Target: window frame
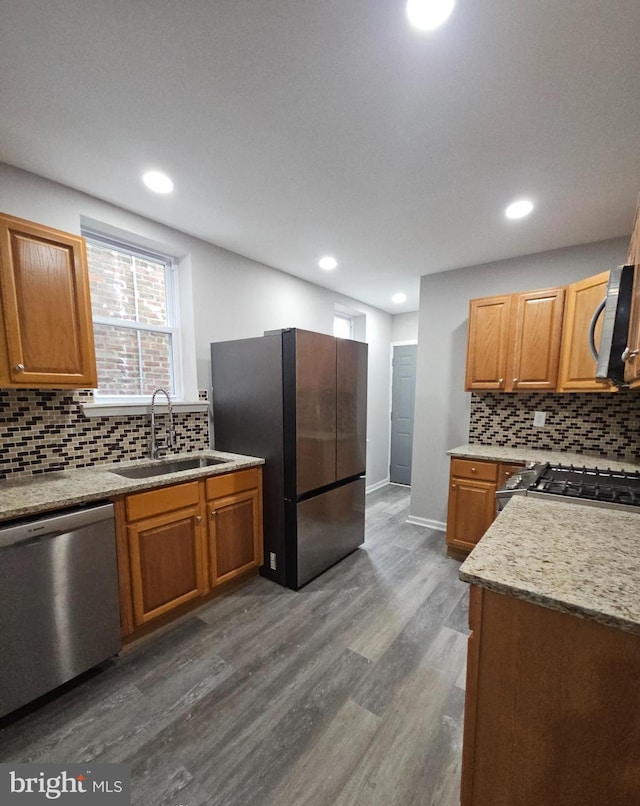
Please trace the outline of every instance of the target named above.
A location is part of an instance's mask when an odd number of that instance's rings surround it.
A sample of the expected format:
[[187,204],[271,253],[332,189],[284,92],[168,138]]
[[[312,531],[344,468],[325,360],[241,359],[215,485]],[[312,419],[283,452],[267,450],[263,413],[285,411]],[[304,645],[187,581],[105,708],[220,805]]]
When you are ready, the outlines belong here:
[[[352,315],[338,311],[334,311],[334,316],[333,320],[334,324],[333,330],[333,334],[335,337],[344,338],[351,340],[355,339],[354,338],[354,318]],[[346,336],[338,336],[335,331],[336,330],[335,325],[338,319],[342,320],[348,323],[348,328],[349,334]]]
[[[182,347],[180,323],[180,297],[178,263],[173,256],[150,248],[137,245],[123,238],[112,237],[97,230],[83,227],[81,233],[86,242],[101,247],[110,248],[142,259],[151,260],[163,264],[165,268],[166,308],[168,325],[150,324],[101,316],[95,313],[92,306],[92,322],[138,332],[142,331],[168,334],[171,347],[169,358],[173,389],[168,390],[172,401],[183,401]],[[94,403],[106,405],[142,405],[150,403],[152,394],[126,395],[100,394],[97,387],[94,391]]]

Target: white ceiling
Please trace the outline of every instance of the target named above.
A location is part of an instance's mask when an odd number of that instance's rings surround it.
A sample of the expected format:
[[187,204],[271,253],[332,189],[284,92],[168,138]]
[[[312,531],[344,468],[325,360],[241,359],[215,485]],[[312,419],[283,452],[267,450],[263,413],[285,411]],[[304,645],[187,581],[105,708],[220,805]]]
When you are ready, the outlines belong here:
[[[410,29],[400,0],[2,0],[0,15],[0,160],[81,190],[234,251],[392,312],[417,310],[419,275],[628,234],[640,185],[640,2],[636,0],[458,0],[452,17],[437,33],[427,34]],[[154,167],[167,171],[177,186],[171,197],[154,196],[139,183],[142,171]],[[537,203],[532,217],[516,222],[503,218],[506,203],[523,195]],[[332,273],[321,272],[316,261],[325,253],[336,255],[341,265]],[[394,307],[389,297],[400,289],[410,296],[406,304]]]

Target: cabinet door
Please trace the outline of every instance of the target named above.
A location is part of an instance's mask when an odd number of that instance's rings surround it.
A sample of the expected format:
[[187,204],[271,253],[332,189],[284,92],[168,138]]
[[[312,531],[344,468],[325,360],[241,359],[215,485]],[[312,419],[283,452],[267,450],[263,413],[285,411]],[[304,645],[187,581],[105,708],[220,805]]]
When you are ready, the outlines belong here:
[[0,277],[3,323],[0,368],[0,385],[7,387],[91,388],[97,386],[97,380],[85,245],[83,238],[0,214]]
[[469,391],[476,390],[504,390],[507,367],[511,305],[511,295],[471,300],[469,314],[466,376],[465,390]]
[[471,551],[492,523],[496,514],[496,482],[479,481],[453,476],[451,480],[449,492],[446,541],[448,546],[455,549],[466,551]]
[[[595,381],[597,365],[591,353],[589,345],[589,330],[595,310],[605,297],[610,273],[607,271],[570,285],[567,289],[558,386],[559,391],[611,391],[611,387],[606,383]],[[595,331],[595,345],[599,345],[602,327],[601,316]]]
[[212,587],[231,579],[252,568],[259,567],[262,563],[262,534],[261,497],[258,489],[251,489],[209,502],[207,509],[209,528],[209,555],[210,583]]
[[511,377],[507,379],[507,387],[516,390],[553,390],[557,386],[565,292],[564,288],[552,288],[514,295],[514,307],[515,337],[512,343],[513,355],[510,365],[512,370]]
[[198,505],[144,519],[127,527],[130,557],[130,567],[134,624],[139,626],[205,593],[206,585],[204,570],[203,535],[201,511]]

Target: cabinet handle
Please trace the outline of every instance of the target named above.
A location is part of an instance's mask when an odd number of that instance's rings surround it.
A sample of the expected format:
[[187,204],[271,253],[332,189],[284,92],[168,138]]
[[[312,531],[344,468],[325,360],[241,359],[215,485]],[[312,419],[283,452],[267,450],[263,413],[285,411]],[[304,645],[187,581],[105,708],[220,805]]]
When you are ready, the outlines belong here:
[[14,366],[14,370],[17,372],[23,372],[25,368],[23,364],[21,363],[18,364]]

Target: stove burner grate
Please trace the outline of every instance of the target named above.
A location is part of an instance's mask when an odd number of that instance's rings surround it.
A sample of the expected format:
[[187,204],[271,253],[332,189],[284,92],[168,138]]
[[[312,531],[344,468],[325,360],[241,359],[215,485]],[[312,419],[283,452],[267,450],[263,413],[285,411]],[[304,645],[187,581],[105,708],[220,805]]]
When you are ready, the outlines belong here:
[[625,472],[606,469],[557,465],[549,465],[530,488],[536,491],[568,497],[635,506],[640,506],[640,472]]

